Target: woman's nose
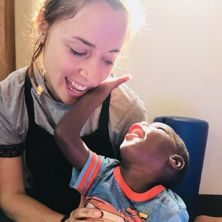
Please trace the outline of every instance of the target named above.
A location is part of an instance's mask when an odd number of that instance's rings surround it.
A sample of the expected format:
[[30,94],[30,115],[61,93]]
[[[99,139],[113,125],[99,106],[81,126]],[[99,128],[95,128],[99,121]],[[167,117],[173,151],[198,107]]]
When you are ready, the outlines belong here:
[[86,81],[92,85],[97,85],[102,81],[101,78],[99,67],[99,65],[95,62],[97,61],[88,61],[88,62],[84,64],[82,68],[80,70],[80,74]]
[[88,75],[88,72],[86,70],[80,69],[79,74],[80,72],[80,75],[86,79],[87,79]]

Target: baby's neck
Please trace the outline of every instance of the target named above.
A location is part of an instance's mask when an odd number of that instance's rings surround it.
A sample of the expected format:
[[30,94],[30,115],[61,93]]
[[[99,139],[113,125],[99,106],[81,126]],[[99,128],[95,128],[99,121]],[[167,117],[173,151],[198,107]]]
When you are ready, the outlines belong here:
[[138,193],[142,193],[147,191],[152,188],[157,184],[153,182],[153,178],[151,176],[147,175],[145,175],[139,171],[135,169],[127,168],[123,167],[125,166],[120,166],[120,172],[122,177],[127,184],[134,192]]

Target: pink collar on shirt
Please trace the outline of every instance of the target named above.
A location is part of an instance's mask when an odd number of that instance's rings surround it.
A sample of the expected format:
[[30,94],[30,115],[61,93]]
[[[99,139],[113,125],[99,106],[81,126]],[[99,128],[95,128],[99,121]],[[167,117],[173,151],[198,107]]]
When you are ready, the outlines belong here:
[[123,192],[127,198],[133,201],[140,202],[147,201],[155,197],[161,193],[165,188],[164,186],[160,185],[155,186],[149,190],[143,193],[137,193],[132,190],[126,183],[123,178],[120,171],[120,167],[118,166],[114,168],[113,174],[115,179],[120,188]]

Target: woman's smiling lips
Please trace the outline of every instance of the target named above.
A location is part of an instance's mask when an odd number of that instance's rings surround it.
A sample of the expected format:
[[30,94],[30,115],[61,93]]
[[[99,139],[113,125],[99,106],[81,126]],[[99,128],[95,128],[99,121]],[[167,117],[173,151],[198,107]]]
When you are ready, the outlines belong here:
[[70,77],[66,77],[65,79],[67,86],[67,87],[72,93],[72,94],[76,95],[77,93],[77,97],[79,95],[81,95],[87,91],[88,89],[88,87],[77,82],[72,80]]

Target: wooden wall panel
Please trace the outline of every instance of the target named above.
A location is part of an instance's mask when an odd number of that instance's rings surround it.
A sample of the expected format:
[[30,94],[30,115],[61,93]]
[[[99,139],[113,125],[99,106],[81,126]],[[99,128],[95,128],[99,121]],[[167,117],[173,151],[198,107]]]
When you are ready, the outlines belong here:
[[14,7],[14,0],[0,0],[0,80],[4,79],[9,73],[15,69],[15,36]]

